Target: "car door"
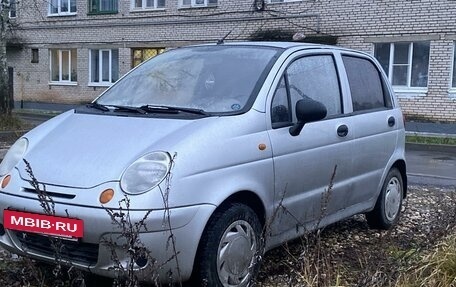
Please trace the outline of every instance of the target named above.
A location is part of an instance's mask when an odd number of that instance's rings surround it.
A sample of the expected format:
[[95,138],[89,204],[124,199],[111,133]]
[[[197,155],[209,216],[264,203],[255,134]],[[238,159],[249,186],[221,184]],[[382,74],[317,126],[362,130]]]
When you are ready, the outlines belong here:
[[401,116],[401,112],[398,108],[394,109],[391,93],[378,65],[371,59],[366,56],[348,53],[343,53],[342,57],[350,90],[352,109],[350,116],[352,120],[352,128],[356,150],[353,156],[353,171],[354,175],[353,190],[351,201],[360,205],[376,198],[381,184],[382,176],[387,172],[386,168],[396,148],[398,137]]
[[[269,132],[273,153],[276,211],[271,225],[273,235],[292,230],[299,232],[299,228],[313,228],[327,216],[333,214],[351,203],[346,201],[348,189],[347,182],[351,175],[351,166],[352,150],[350,142],[353,138],[350,128],[350,118],[344,117],[343,110],[342,90],[340,84],[333,54],[326,52],[314,54],[298,54],[288,59],[277,77],[273,94],[270,98],[269,107],[271,126]],[[298,136],[291,136],[289,129],[296,121],[295,106],[297,101],[305,97],[309,97],[324,104],[327,110],[327,116],[322,120],[306,124]],[[328,191],[331,182],[333,187]]]

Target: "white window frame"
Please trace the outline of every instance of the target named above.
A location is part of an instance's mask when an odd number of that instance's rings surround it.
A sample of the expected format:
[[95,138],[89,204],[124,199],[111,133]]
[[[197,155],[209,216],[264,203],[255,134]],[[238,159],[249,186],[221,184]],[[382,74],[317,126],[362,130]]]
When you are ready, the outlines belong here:
[[393,71],[395,66],[407,66],[407,82],[405,86],[401,85],[402,86],[394,86],[396,87],[404,89],[405,88],[410,89],[411,87],[411,74],[412,70],[413,50],[413,42],[409,43],[408,44],[408,55],[407,64],[394,64],[395,46],[396,43],[390,43],[390,55],[389,64],[390,62],[388,69],[389,69],[388,73],[388,77],[391,83],[392,83]]
[[[48,16],[69,16],[76,15],[77,13],[77,0],[76,3],[76,10],[75,12],[71,12],[71,0],[57,0],[58,2],[57,11],[58,9],[57,13],[52,13],[52,1],[50,0],[49,3]],[[68,2],[68,11],[66,12],[61,12],[62,2],[65,2],[63,1]]]
[[[113,63],[112,53],[113,49],[90,49],[89,52],[89,86],[101,86],[105,87],[110,86],[113,84],[112,79],[112,61]],[[94,51],[98,51],[99,62],[98,65],[98,75],[99,81],[97,82],[93,82],[92,79],[92,52]],[[103,64],[103,52],[109,52],[109,81],[104,81],[102,80]]]
[[89,6],[92,5],[92,7],[89,7],[88,9],[88,13],[93,15],[102,14],[111,14],[118,13],[119,9],[119,1],[117,0],[109,0],[112,2],[108,3],[112,6],[115,6],[115,9],[111,10],[102,10],[101,7],[102,3],[100,2],[103,0],[99,0],[96,4],[96,9],[92,9],[93,6],[93,2],[89,1]]
[[[50,49],[49,52],[50,62],[49,60],[50,68],[50,84],[65,85],[77,85],[77,81],[73,81],[71,80],[72,64],[72,49]],[[53,81],[52,78],[52,63],[53,65],[52,59],[53,59],[52,55],[53,51],[58,53],[58,58],[59,80],[57,81]],[[68,66],[68,75],[69,79],[67,80],[63,80],[62,77],[64,71],[63,70],[62,59],[63,59],[62,55],[64,52],[68,52],[68,57],[69,61]],[[76,60],[77,62],[77,57]]]
[[214,7],[218,6],[218,1],[221,1],[219,0],[218,0],[216,4],[208,4],[209,0],[204,0],[204,3],[202,4],[197,4],[196,1],[198,0],[190,0],[191,2],[191,4],[190,5],[186,4],[183,3],[183,0],[179,0],[179,8],[191,8],[208,7]]
[[450,77],[449,86],[449,94],[450,98],[452,98],[456,99],[456,85],[454,88],[453,85],[453,79],[455,66],[456,54],[456,41],[454,42],[453,43],[453,51],[452,53],[453,57],[451,63]]
[[267,0],[267,3],[270,4],[286,3],[287,2],[301,2],[304,0]]
[[[400,96],[423,96],[428,92],[428,87],[411,87],[412,72],[413,50],[414,42],[404,42],[408,44],[408,59],[407,64],[394,64],[395,44],[405,43],[403,42],[393,42],[389,43],[385,43],[390,45],[390,55],[388,69],[388,80],[393,84],[393,66],[407,66],[407,85],[392,85],[394,91]],[[429,84],[429,66],[428,68],[428,86]],[[430,59],[430,53],[429,56]]]
[[153,10],[165,10],[166,4],[166,0],[165,3],[165,7],[157,7],[158,3],[158,0],[153,0],[154,4],[153,7],[148,7],[146,6],[147,2],[147,0],[142,0],[142,6],[140,7],[136,7],[135,4],[135,0],[131,0],[131,4],[130,7],[131,11],[136,11]]

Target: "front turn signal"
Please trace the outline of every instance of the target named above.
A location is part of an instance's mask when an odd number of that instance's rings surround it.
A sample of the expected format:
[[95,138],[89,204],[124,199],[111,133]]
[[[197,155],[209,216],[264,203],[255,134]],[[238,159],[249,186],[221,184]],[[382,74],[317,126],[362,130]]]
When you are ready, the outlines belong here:
[[100,195],[100,196],[99,200],[101,204],[105,204],[112,200],[112,199],[114,196],[114,190],[112,189],[105,189]]
[[6,186],[10,183],[11,177],[11,175],[6,175],[3,179],[1,183],[1,187],[2,189],[6,188]]

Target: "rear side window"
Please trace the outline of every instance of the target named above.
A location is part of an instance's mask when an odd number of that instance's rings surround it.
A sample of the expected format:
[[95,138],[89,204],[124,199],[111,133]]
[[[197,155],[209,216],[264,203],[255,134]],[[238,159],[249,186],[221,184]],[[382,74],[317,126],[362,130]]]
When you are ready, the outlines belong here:
[[382,80],[381,75],[376,66],[372,62],[367,59],[350,56],[342,56],[347,74],[352,98],[353,110],[355,112],[388,107],[390,105],[388,92],[385,96],[384,91],[387,91],[386,85]]

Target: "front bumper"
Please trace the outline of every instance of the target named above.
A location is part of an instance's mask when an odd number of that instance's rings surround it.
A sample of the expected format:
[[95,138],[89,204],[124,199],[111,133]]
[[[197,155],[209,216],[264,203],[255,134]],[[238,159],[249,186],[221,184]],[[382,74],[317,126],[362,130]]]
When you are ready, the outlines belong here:
[[[145,218],[145,228],[141,228],[139,232],[137,246],[143,246],[149,253],[146,264],[133,264],[137,277],[144,281],[156,281],[163,282],[187,280],[191,275],[195,256],[200,238],[207,222],[216,207],[208,204],[202,204],[176,208],[152,210],[134,210],[132,205],[128,213],[132,223],[139,222]],[[127,270],[132,259],[128,252],[129,246],[125,230],[114,224],[106,209],[100,206],[87,206],[65,202],[55,201],[55,216],[73,217],[84,220],[84,237],[76,241],[61,239],[63,247],[57,256],[66,263],[102,276],[114,277],[119,276],[119,266]],[[10,230],[5,230],[5,234],[0,234],[0,245],[5,249],[11,252],[41,260],[52,262],[56,260],[55,247],[50,243],[55,237],[34,234]],[[37,199],[19,192],[11,192],[22,188],[13,182],[0,192],[0,225],[4,223],[3,210],[10,209],[35,213],[44,213]],[[106,187],[98,186],[98,190]],[[169,211],[169,221],[167,215]]]

